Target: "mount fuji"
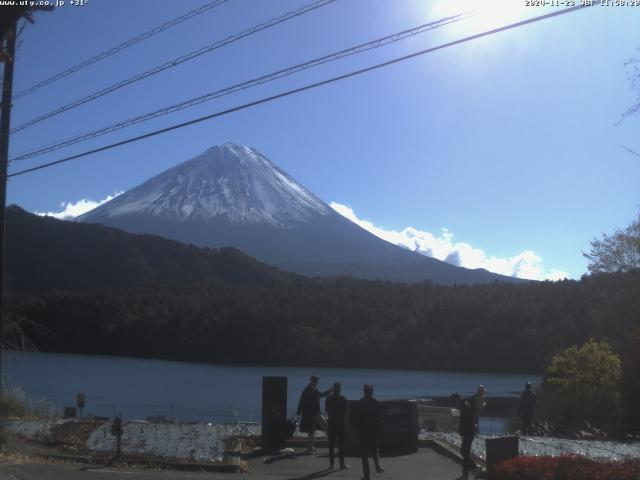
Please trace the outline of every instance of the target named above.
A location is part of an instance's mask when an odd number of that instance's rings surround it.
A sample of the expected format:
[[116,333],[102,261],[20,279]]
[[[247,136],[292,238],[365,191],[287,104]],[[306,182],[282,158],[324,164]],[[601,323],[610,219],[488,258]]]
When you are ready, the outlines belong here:
[[165,171],[80,217],[76,221],[99,223],[134,233],[150,233],[202,247],[216,247],[233,246],[260,260],[286,270],[313,276],[328,276],[343,275],[361,278],[410,282],[428,280],[443,284],[464,283],[469,284],[521,280],[496,274],[483,269],[468,269],[456,266],[403,249],[373,235],[339,214],[260,153],[249,147],[228,143],[208,149],[200,155]]

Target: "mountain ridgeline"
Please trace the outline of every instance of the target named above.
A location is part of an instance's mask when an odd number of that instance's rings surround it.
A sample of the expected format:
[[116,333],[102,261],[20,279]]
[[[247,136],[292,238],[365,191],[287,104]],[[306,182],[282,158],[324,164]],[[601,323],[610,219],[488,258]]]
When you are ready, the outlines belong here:
[[88,290],[111,287],[135,287],[143,284],[182,285],[201,282],[248,286],[263,286],[302,281],[302,277],[263,264],[233,248],[214,249],[197,247],[151,235],[136,235],[105,226],[64,221],[31,214],[14,205],[8,207],[6,213],[6,287],[8,291]]
[[134,233],[149,233],[203,247],[234,247],[259,260],[287,271],[314,276],[350,276],[359,278],[409,282],[428,280],[442,284],[465,284],[488,283],[498,280],[508,282],[523,282],[518,279],[496,274],[483,269],[468,269],[452,265],[397,246],[376,237],[342,216],[257,151],[248,147],[228,143],[210,149],[198,156],[163,172],[140,185],[78,218],[79,222],[103,224]]

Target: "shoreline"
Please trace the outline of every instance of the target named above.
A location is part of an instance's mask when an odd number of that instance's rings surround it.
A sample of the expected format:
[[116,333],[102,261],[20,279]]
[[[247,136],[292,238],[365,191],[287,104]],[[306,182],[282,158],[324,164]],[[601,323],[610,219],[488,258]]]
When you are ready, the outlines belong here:
[[41,354],[82,357],[98,357],[108,359],[117,359],[133,361],[150,361],[185,364],[242,369],[247,368],[272,368],[303,369],[311,371],[315,369],[330,369],[360,371],[364,372],[375,371],[393,372],[394,371],[414,373],[452,373],[470,375],[505,376],[523,376],[542,377],[542,372],[517,372],[513,371],[499,372],[447,369],[419,369],[387,367],[361,367],[317,365],[296,364],[294,365],[273,363],[260,364],[251,362],[243,363],[224,363],[202,362],[154,356],[134,356],[116,353],[112,354],[102,353],[98,354],[42,350],[36,351],[3,350],[1,355],[18,354]]

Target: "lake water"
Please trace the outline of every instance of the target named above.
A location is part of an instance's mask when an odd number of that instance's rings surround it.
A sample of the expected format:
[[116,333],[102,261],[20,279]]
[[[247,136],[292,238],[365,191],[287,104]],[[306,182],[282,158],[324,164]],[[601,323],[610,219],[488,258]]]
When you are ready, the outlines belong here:
[[[540,383],[541,377],[533,375],[358,369],[208,365],[204,364],[118,357],[20,352],[9,351],[2,354],[3,384],[21,388],[32,398],[45,399],[52,409],[61,412],[65,406],[75,406],[76,392],[86,393],[85,415],[112,416],[118,412],[129,419],[157,416],[174,417],[181,420],[223,422],[236,417],[243,421],[260,420],[262,376],[288,376],[288,410],[293,417],[301,390],[305,387],[312,373],[320,377],[319,389],[328,389],[334,381],[341,381],[344,395],[351,399],[360,399],[363,383],[374,384],[376,398],[385,399],[439,397],[447,397],[454,392],[471,395],[479,383],[486,386],[488,396],[517,397],[526,381]],[[480,429],[484,431],[501,429],[499,420],[485,419]]]

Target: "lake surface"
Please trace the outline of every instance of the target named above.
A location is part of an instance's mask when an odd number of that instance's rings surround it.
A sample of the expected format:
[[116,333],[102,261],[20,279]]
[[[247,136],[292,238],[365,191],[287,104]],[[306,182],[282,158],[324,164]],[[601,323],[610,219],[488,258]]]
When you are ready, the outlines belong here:
[[[260,421],[262,376],[288,376],[288,410],[293,417],[301,390],[305,387],[312,373],[320,377],[319,389],[328,389],[334,381],[341,381],[344,395],[351,399],[361,398],[363,383],[374,384],[376,398],[384,399],[438,397],[447,397],[454,392],[471,395],[479,383],[486,386],[488,396],[517,397],[527,380],[538,384],[542,379],[535,375],[360,369],[319,368],[311,367],[279,367],[214,365],[131,358],[8,351],[4,353],[2,361],[4,379],[10,386],[21,387],[31,398],[46,399],[51,408],[61,412],[65,406],[75,406],[76,392],[86,393],[85,415],[112,416],[118,412],[129,419],[157,416],[174,417],[181,420],[223,422],[236,417],[244,421]],[[500,429],[499,420],[485,419],[480,428],[485,431]]]

